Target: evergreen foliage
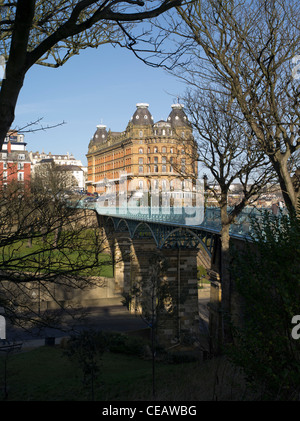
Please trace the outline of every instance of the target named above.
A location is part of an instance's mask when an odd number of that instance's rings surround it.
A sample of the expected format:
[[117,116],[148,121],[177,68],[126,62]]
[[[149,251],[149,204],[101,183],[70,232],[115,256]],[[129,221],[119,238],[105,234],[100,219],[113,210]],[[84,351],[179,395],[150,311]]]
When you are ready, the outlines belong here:
[[249,242],[244,252],[234,253],[231,270],[237,291],[241,296],[243,312],[242,326],[233,325],[235,342],[228,350],[231,359],[244,369],[248,382],[260,393],[263,399],[272,400],[299,400],[300,386],[300,340],[294,339],[292,335],[293,324],[292,319],[295,315],[300,314],[300,221],[296,214],[292,215],[282,215],[278,218],[266,212],[261,222],[253,221],[253,227],[252,242]]

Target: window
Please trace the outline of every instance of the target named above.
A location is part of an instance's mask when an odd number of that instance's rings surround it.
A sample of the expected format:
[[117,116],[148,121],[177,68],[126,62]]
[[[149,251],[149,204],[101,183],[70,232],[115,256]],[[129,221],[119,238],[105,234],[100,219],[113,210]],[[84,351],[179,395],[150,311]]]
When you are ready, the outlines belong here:
[[158,172],[158,166],[156,165],[154,165],[154,172]]
[[162,163],[165,164],[166,162],[166,158],[164,155],[162,158]]
[[3,174],[3,180],[7,180],[7,171],[4,171]]
[[154,153],[158,153],[158,148],[156,147],[154,147]]
[[23,181],[24,179],[24,173],[20,172],[19,174],[18,172],[18,181]]
[[139,182],[139,189],[143,189],[143,182],[141,179]]
[[24,169],[24,163],[18,163],[18,170],[20,170]]
[[7,162],[3,162],[3,168],[6,169],[7,169]]
[[18,157],[19,160],[24,160],[25,158],[25,154],[19,154]]
[[185,159],[181,159],[181,170],[184,171],[185,171]]
[[166,153],[166,147],[162,147],[162,153]]
[[139,173],[143,173],[143,166],[139,166]]
[[162,165],[162,172],[166,172],[166,165]]
[[139,153],[142,154],[143,154],[143,148],[139,148]]
[[158,162],[158,157],[154,157],[154,163],[157,164]]
[[162,135],[165,136],[166,132],[165,133],[165,129],[162,130]]
[[143,137],[143,131],[140,131],[139,134],[140,137]]
[[151,151],[150,147],[148,147],[148,153],[152,152]]
[[173,153],[173,147],[170,148],[170,153]]
[[139,163],[140,165],[143,164],[143,158],[139,158]]

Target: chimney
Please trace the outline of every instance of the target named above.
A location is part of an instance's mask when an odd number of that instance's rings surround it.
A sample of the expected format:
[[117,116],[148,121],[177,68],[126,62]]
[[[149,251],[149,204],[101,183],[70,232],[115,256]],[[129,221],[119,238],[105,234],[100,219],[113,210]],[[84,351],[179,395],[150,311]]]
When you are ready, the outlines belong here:
[[7,149],[8,153],[11,153],[11,143],[9,139],[7,146]]

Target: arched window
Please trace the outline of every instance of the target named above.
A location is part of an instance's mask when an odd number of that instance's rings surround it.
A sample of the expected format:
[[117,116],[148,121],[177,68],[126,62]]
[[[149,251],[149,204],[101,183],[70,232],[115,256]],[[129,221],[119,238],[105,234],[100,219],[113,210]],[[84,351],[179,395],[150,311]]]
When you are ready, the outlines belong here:
[[139,153],[142,154],[143,154],[143,148],[139,148]]

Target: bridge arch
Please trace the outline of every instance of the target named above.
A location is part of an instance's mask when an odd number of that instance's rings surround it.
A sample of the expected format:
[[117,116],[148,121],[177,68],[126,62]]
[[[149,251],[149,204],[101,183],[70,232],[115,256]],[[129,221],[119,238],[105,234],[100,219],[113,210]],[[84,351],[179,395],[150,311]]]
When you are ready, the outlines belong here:
[[199,234],[187,228],[182,229],[181,226],[180,228],[176,228],[169,232],[164,239],[162,245],[161,243],[161,247],[162,247],[166,244],[168,239],[173,235],[177,233],[177,232],[181,234],[184,229],[184,233],[181,237],[181,241],[183,241],[187,238],[186,234],[188,234],[193,238],[195,238],[198,243],[202,246],[210,258],[211,258],[212,254],[211,252],[203,240],[199,235]]
[[128,231],[130,235],[131,233],[131,231],[128,223],[126,219],[119,219],[121,220],[117,220],[115,224],[116,224],[115,227],[117,231]]
[[157,247],[159,247],[159,239],[158,239],[156,234],[150,224],[146,223],[148,222],[141,221],[135,226],[132,234],[132,238],[134,238],[136,236],[137,232],[140,227],[145,226],[149,231],[151,233]]

